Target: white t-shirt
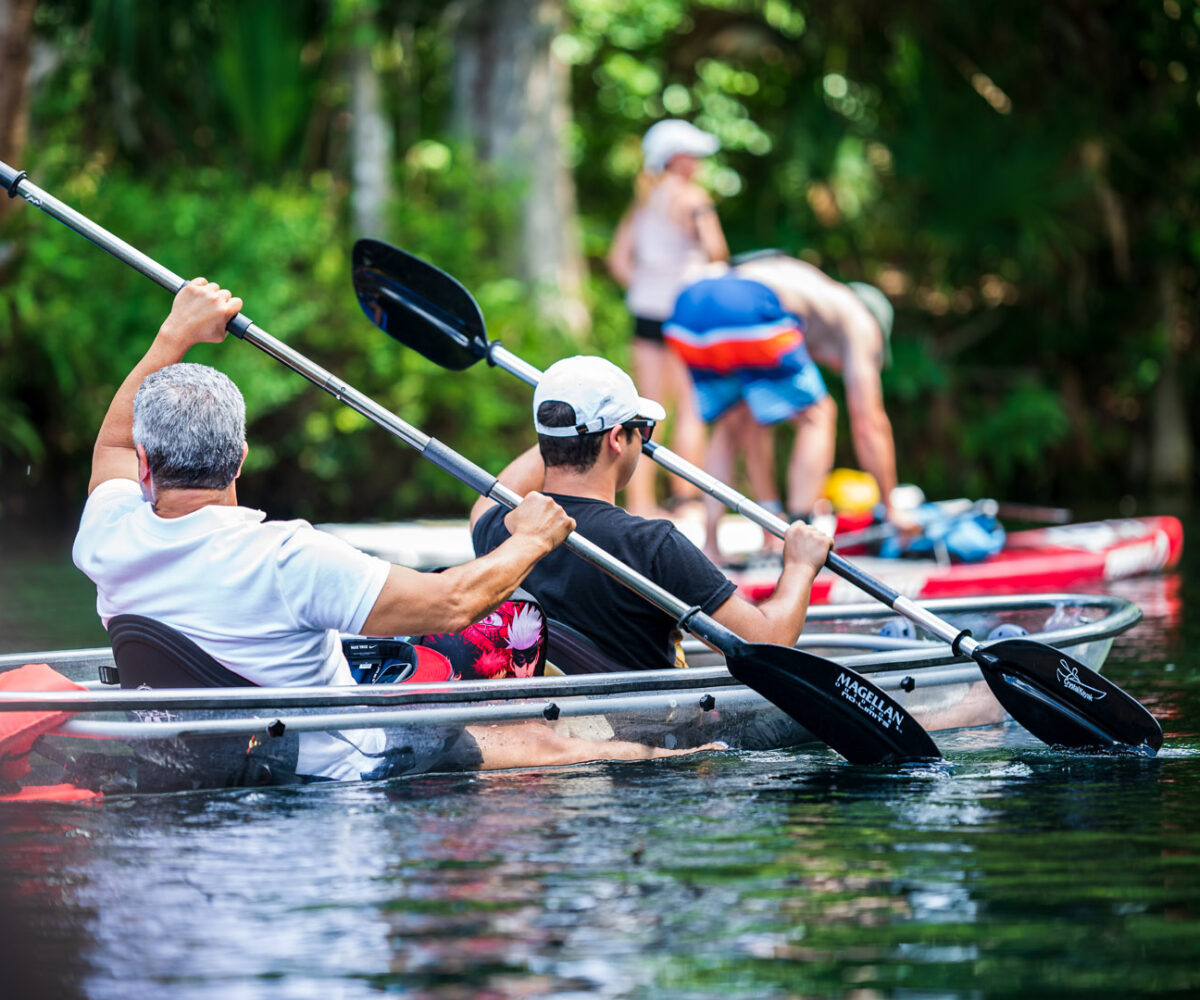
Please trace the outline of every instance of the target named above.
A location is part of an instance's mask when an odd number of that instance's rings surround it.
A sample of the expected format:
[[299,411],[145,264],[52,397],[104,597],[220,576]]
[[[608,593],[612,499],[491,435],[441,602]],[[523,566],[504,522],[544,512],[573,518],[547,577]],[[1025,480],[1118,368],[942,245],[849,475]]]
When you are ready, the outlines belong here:
[[[127,612],[156,619],[180,631],[227,668],[254,683],[266,686],[354,685],[338,633],[359,633],[386,580],[390,565],[316,529],[304,520],[266,521],[264,512],[242,507],[210,505],[179,518],[160,518],[132,480],[114,479],[99,484],[86,503],[73,550],[74,563],[97,585],[97,611],[106,625],[110,617]],[[381,730],[348,732],[356,747],[328,733],[301,733],[299,773],[351,780],[380,763],[358,752],[379,753],[385,744]]]

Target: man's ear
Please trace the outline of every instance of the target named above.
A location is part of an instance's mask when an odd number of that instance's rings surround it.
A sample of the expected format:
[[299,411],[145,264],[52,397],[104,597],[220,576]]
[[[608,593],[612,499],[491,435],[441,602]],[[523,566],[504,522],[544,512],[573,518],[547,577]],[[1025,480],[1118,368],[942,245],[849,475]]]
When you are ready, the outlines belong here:
[[236,479],[240,477],[244,463],[248,453],[248,443],[243,441],[242,450],[242,456],[237,470],[233,478]]
[[150,479],[150,470],[146,450],[142,444],[135,444],[135,451],[137,458],[137,472],[138,482],[144,484],[148,484]]
[[624,429],[618,424],[609,430],[606,440],[610,448],[618,455],[622,453],[626,447],[625,434]]

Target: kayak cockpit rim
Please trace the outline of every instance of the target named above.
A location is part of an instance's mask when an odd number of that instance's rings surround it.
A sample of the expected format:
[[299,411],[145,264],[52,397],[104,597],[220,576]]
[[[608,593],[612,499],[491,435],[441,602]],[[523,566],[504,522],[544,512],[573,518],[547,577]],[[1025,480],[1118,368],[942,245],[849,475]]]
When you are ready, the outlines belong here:
[[[87,691],[54,693],[30,692],[28,696],[41,695],[40,704],[75,711],[118,710],[163,706],[201,708],[380,706],[399,706],[416,703],[447,704],[486,700],[626,694],[674,689],[682,691],[738,683],[719,662],[687,669],[463,681],[447,683],[342,687],[282,688],[264,687],[125,691],[89,678],[82,679]],[[937,614],[983,614],[1043,608],[1057,612],[1068,606],[1095,609],[1097,616],[1038,634],[1038,640],[1059,648],[1108,640],[1136,625],[1142,611],[1129,600],[1109,595],[1060,593],[941,599],[920,603]],[[897,640],[866,633],[804,632],[800,644],[868,648],[872,651],[838,657],[846,666],[873,673],[920,670],[970,661],[954,653],[945,642],[917,639]],[[0,655],[0,672],[30,662],[43,662],[57,669],[74,665],[89,669],[113,662],[108,647],[95,648]],[[876,603],[824,606],[811,608],[806,628],[844,619],[888,620],[895,613]],[[14,710],[22,692],[0,692],[0,710]],[[696,640],[684,644],[690,656],[716,655]]]

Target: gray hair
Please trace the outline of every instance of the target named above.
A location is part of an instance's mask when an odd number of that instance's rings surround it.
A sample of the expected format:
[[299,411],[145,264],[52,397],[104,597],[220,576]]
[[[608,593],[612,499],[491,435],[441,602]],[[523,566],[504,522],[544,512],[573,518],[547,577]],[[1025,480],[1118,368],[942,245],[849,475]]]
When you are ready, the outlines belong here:
[[136,394],[134,403],[133,440],[144,447],[155,485],[160,488],[225,488],[232,482],[239,470],[245,438],[245,404],[240,391],[227,376],[209,366],[177,362],[147,376]]

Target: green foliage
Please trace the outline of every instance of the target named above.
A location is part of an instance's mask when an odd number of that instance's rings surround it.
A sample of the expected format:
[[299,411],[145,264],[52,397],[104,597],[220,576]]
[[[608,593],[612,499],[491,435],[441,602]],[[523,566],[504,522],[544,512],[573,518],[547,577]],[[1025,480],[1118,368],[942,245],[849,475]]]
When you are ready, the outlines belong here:
[[[723,140],[707,172],[733,252],[773,245],[798,253],[838,277],[878,282],[898,304],[894,365],[884,378],[894,408],[901,474],[937,492],[1073,493],[1089,481],[1133,489],[1129,448],[1149,431],[1161,359],[1179,356],[1184,385],[1200,383],[1195,337],[1200,175],[1200,20],[1191,4],[1149,2],[1082,9],[1063,2],[1019,4],[998,21],[982,8],[952,2],[755,3],[748,0],[634,0],[601,4],[570,0],[575,38],[566,50],[574,62],[582,209],[597,235],[621,210],[638,164],[637,141],[651,122],[665,115],[688,117]],[[1164,280],[1182,309],[1173,339],[1159,336]],[[1041,391],[998,392],[994,387],[1028,383],[1035,368]],[[1076,397],[1070,417],[1053,400],[1066,390]],[[838,459],[853,461],[841,435]]]
[[1023,484],[1025,495],[1039,495],[1051,479],[1044,467],[1047,456],[1055,454],[1068,432],[1068,419],[1059,396],[1029,376],[1019,378],[1012,386],[983,388],[970,402],[966,412],[971,416],[964,423],[961,452],[968,475],[965,483],[967,494],[977,496],[989,493],[989,483],[997,480]]
[[[1136,490],[1162,377],[1178,377],[1188,397],[1200,386],[1200,306],[1200,13],[1185,0],[1083,6],[1064,0],[1019,3],[1003,15],[952,0],[817,0],[563,0],[569,27],[552,46],[572,67],[573,120],[566,131],[579,194],[594,329],[584,343],[540,320],[514,267],[519,190],[500,180],[449,132],[452,30],[444,3],[318,0],[150,5],[124,0],[42,0],[36,28],[50,59],[34,93],[26,167],[36,182],[182,275],[202,272],[239,292],[261,326],[480,464],[497,470],[530,442],[527,386],[483,367],[445,373],[379,333],[359,314],[349,285],[349,165],[346,161],[349,51],[365,45],[386,94],[396,137],[395,202],[377,232],[456,275],[479,299],[490,333],[538,366],[587,349],[627,362],[628,316],[602,262],[640,163],[640,135],[660,116],[684,117],[718,134],[723,148],[705,167],[733,251],[780,246],[843,278],[876,281],[898,306],[893,365],[884,375],[903,476],[933,493],[1070,499],[1089,488]],[[0,230],[0,498],[9,510],[82,494],[94,431],[112,393],[167,311],[169,296],[28,207],[12,209]],[[204,354],[243,386],[252,422],[243,498],[277,512],[324,519],[465,512],[469,492],[278,363],[231,341]],[[844,432],[838,460],[853,461]]]
[[[421,429],[496,471],[531,443],[529,388],[482,365],[462,373],[446,372],[387,337],[361,315],[350,284],[345,192],[322,172],[305,181],[233,189],[216,169],[201,169],[182,177],[168,177],[158,191],[122,172],[74,177],[37,176],[41,186],[159,262],[188,278],[199,272],[244,296],[246,313],[268,331]],[[147,346],[170,305],[170,295],[122,264],[89,247],[76,234],[29,209],[12,219],[9,235],[22,249],[0,289],[0,345],[0,398],[3,402],[0,476],[11,492],[6,509],[17,513],[38,488],[60,487],[67,498],[82,497],[95,430],[116,387]],[[466,514],[472,493],[360,416],[265,355],[230,338],[218,348],[198,348],[190,357],[228,372],[246,396],[251,447],[240,487],[242,499],[278,515],[295,514],[317,519]],[[493,199],[478,183],[479,170],[466,155],[446,147],[433,174],[425,163],[412,169],[385,235],[460,277],[479,301],[491,334],[540,367],[580,347],[539,319],[523,285],[502,275],[493,244],[511,230],[510,199]],[[604,312],[615,318],[623,309],[610,292]]]
[[314,0],[261,0],[237,6],[225,0],[194,0],[186,5],[148,4],[130,0],[59,0],[39,4],[35,17],[38,30],[57,57],[47,85],[38,91],[37,101],[59,101],[59,126],[51,125],[61,142],[99,150],[119,149],[121,157],[154,174],[166,164],[182,172],[197,164],[235,165],[264,177],[280,169],[298,166],[307,144],[309,127],[327,117],[318,88],[323,62],[322,28],[325,5]]
[[220,32],[213,61],[215,91],[223,111],[233,125],[233,134],[249,139],[238,147],[260,171],[291,161],[290,153],[302,138],[313,99],[314,76],[305,64],[304,39],[287,0],[257,0],[238,16],[227,21],[228,29]]

